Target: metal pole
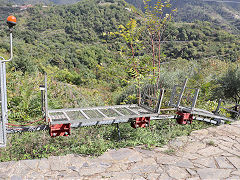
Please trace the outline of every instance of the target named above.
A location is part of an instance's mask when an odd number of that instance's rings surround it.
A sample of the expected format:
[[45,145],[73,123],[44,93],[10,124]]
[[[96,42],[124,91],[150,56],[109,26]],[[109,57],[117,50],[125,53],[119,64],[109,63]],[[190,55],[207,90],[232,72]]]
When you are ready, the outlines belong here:
[[194,95],[194,97],[191,108],[191,113],[192,113],[196,105],[197,100],[198,96],[200,90],[198,89],[197,89]]
[[121,141],[121,136],[119,127],[119,123],[116,123],[117,132],[118,132],[119,141]]
[[12,60],[13,58],[13,49],[12,36],[12,31],[10,28],[10,59],[7,60],[3,59],[2,62],[8,62]]
[[176,105],[177,108],[180,106],[181,100],[183,96],[186,86],[188,79],[186,78],[185,80],[180,94],[179,97],[178,101]]
[[164,88],[162,88],[160,92],[160,93],[157,106],[156,112],[159,114],[160,114],[160,111],[162,102],[164,95]]
[[0,137],[1,137],[0,140],[0,147],[5,147],[6,145],[6,124],[7,120],[5,119],[7,119],[6,106],[5,107],[6,103],[5,94],[4,94],[6,86],[6,80],[3,79],[7,76],[4,76],[3,66],[4,67],[3,63],[1,62],[0,66],[0,70],[1,78],[0,76],[1,83],[1,87],[0,92],[1,90],[1,119],[0,126],[1,124],[0,130],[1,128]]
[[222,102],[222,99],[219,99],[217,108],[216,109],[214,112],[214,114],[218,115],[219,114],[219,110]]
[[48,122],[48,102],[47,89],[47,75],[45,72],[45,97],[44,95],[45,99],[45,121]]

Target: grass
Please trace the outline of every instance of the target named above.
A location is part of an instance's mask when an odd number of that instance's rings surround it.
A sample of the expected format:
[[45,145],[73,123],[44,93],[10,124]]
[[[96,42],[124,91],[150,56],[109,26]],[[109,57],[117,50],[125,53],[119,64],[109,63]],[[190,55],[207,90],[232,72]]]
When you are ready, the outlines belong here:
[[217,145],[213,142],[215,141],[210,141],[206,143],[207,145],[211,146],[215,146]]
[[175,155],[176,151],[173,149],[167,149],[169,150],[165,150],[164,153],[170,155]]
[[6,148],[0,149],[0,162],[7,161],[28,159],[45,158],[52,156],[56,156],[70,154],[77,154],[98,156],[110,149],[116,149],[126,147],[133,147],[138,145],[142,145],[147,148],[151,148],[164,145],[170,140],[178,136],[189,135],[194,130],[196,130],[209,127],[211,125],[201,122],[194,121],[192,125],[178,125],[175,120],[164,120],[160,121],[151,121],[151,127],[134,129],[127,123],[119,125],[122,140],[118,142],[118,136],[115,125],[109,125],[85,127],[71,130],[71,136],[65,137],[60,137],[52,138],[49,136],[47,131],[32,132],[18,133],[8,135],[8,143]]

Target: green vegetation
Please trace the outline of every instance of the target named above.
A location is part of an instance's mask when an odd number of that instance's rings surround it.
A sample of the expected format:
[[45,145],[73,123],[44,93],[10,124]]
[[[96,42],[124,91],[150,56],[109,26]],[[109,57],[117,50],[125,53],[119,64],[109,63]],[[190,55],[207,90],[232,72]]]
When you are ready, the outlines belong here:
[[[172,0],[171,2],[174,8],[178,8],[178,12],[174,18],[176,22],[193,22],[197,20],[203,21],[207,21],[211,22],[225,30],[233,32],[237,34],[240,32],[240,22],[239,15],[240,5],[238,0],[227,1],[220,3],[219,1],[217,2],[211,2],[195,0]],[[142,1],[130,0],[126,0],[127,2],[132,4],[136,6],[137,8],[141,8],[144,12],[144,5]],[[152,0],[150,4],[154,4],[158,1],[156,0]],[[235,1],[237,3],[232,3],[232,1],[234,2]]]
[[0,162],[5,161],[38,158],[44,158],[52,155],[56,156],[60,155],[71,154],[99,155],[110,149],[125,147],[132,147],[137,145],[141,145],[145,148],[149,149],[157,146],[161,146],[166,143],[171,139],[183,135],[189,135],[194,130],[209,127],[204,123],[195,121],[192,125],[185,126],[179,125],[173,120],[166,120],[162,121],[152,121],[149,128],[144,128],[134,129],[128,124],[119,124],[122,140],[118,142],[118,137],[115,126],[102,126],[88,127],[72,130],[72,134],[68,137],[61,137],[51,138],[46,131],[38,132],[30,132],[18,134],[13,134],[8,136],[9,141],[7,147],[0,150]]
[[[229,68],[238,66],[240,58],[240,36],[232,34],[209,22],[201,21],[195,21],[190,23],[180,22],[165,22],[160,41],[160,47],[155,41],[159,42],[158,29],[152,34],[153,27],[161,26],[162,21],[157,23],[158,18],[146,19],[149,14],[143,13],[137,10],[130,10],[131,6],[127,5],[121,0],[84,0],[79,3],[72,5],[53,6],[45,7],[37,5],[25,11],[15,12],[18,22],[14,34],[14,60],[7,64],[8,106],[10,112],[9,117],[9,123],[20,124],[41,118],[40,94],[39,85],[43,83],[43,73],[48,73],[49,108],[64,108],[109,105],[125,103],[135,103],[140,89],[144,84],[153,83],[152,79],[153,71],[157,74],[160,87],[164,87],[169,91],[174,85],[182,82],[184,78],[189,77],[189,84],[193,87],[201,88],[197,107],[207,109],[211,111],[216,108],[218,95],[217,90],[226,86],[222,83],[225,78],[229,79]],[[144,129],[132,129],[129,124],[120,124],[123,141],[117,142],[117,136],[114,126],[89,127],[73,130],[71,137],[62,137],[52,138],[48,136],[46,132],[26,133],[9,135],[8,147],[0,150],[0,161],[47,157],[51,155],[60,155],[68,153],[77,153],[98,155],[110,148],[117,148],[129,146],[144,145],[149,148],[162,145],[172,138],[181,135],[187,135],[193,130],[208,127],[205,123],[194,122],[192,125],[186,126],[177,125],[174,120],[150,122],[152,127]],[[6,25],[1,21],[0,46],[0,56],[9,57],[8,33]],[[229,98],[231,103],[231,92],[227,91],[223,96]],[[9,7],[4,7],[7,13],[13,10]],[[7,17],[6,12],[1,17]],[[156,47],[154,53],[152,47]],[[236,81],[227,81],[231,83]]]

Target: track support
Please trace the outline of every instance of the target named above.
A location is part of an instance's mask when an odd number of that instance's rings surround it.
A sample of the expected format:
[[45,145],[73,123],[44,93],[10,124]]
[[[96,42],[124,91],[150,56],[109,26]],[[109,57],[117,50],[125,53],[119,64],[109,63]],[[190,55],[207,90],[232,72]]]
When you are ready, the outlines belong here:
[[119,141],[121,141],[121,135],[119,127],[119,123],[116,123],[116,128],[118,135]]
[[178,124],[186,125],[187,124],[192,124],[193,116],[191,113],[187,113],[180,111],[178,111],[177,114],[178,114],[176,119]]
[[70,123],[68,124],[58,124],[50,125],[49,129],[49,133],[51,137],[62,136],[66,136],[70,135],[70,131],[71,127],[70,129],[71,124]]
[[131,123],[131,127],[136,128],[140,128],[138,127],[144,128],[149,126],[150,124],[150,117],[140,117],[133,119],[133,121]]

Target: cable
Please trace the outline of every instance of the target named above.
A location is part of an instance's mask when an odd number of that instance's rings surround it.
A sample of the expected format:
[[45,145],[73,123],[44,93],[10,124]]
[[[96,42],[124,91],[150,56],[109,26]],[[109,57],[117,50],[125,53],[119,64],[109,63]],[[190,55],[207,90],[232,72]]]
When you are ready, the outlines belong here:
[[41,121],[45,120],[41,118],[37,120],[32,122],[28,122],[27,124],[18,125],[9,123],[6,123],[6,125],[11,126],[19,127],[23,126],[27,126],[40,121]]

